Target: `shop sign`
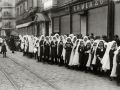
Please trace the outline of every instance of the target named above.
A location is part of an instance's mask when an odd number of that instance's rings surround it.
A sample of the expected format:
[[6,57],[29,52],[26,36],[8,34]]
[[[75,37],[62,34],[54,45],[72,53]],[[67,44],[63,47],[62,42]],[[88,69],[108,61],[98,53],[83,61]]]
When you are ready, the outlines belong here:
[[72,9],[73,13],[74,12],[85,10],[96,7],[108,4],[108,0],[94,0],[87,2],[73,6]]

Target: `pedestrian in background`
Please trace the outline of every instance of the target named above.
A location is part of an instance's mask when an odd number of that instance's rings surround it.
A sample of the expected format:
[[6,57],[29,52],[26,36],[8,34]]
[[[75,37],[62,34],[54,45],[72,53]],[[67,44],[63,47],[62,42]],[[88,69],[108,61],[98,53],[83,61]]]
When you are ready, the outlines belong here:
[[3,57],[6,57],[7,48],[6,47],[7,45],[5,40],[3,40],[2,46],[2,50],[1,50],[3,54]]
[[10,40],[10,48],[12,52],[13,54],[15,50],[15,41],[13,35],[11,35]]

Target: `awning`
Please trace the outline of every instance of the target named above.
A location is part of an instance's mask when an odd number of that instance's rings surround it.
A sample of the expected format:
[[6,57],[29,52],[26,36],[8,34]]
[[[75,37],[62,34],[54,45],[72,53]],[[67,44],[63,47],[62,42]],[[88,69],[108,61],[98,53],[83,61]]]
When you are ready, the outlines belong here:
[[29,26],[32,22],[33,24],[33,21],[30,22],[22,24],[16,26],[16,28],[21,28]]
[[36,13],[36,15],[34,21],[37,22],[41,22],[50,21],[50,20],[48,16],[42,13]]

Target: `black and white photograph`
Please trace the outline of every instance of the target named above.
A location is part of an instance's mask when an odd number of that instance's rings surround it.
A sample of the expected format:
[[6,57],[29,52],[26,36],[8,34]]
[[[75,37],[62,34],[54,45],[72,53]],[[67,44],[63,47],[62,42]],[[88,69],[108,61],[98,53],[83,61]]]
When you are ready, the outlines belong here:
[[0,90],[120,90],[120,0],[0,0]]

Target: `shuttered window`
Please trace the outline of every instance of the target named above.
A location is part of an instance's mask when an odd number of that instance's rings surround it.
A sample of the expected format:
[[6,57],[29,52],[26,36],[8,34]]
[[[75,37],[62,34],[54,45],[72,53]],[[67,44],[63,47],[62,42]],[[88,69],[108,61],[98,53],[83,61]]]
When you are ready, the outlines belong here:
[[115,20],[114,33],[115,35],[119,35],[120,37],[120,4],[116,4],[115,7]]
[[70,34],[70,15],[65,15],[67,16],[62,16],[61,19],[61,35]]
[[54,32],[59,32],[59,17],[55,18],[54,19]]
[[102,36],[103,35],[107,35],[107,18],[108,8],[109,7],[106,6],[102,7],[94,9],[88,11],[88,34],[94,33],[94,35],[97,35]]
[[80,34],[80,15],[77,14],[79,13],[76,13],[72,15],[72,33],[75,34]]

